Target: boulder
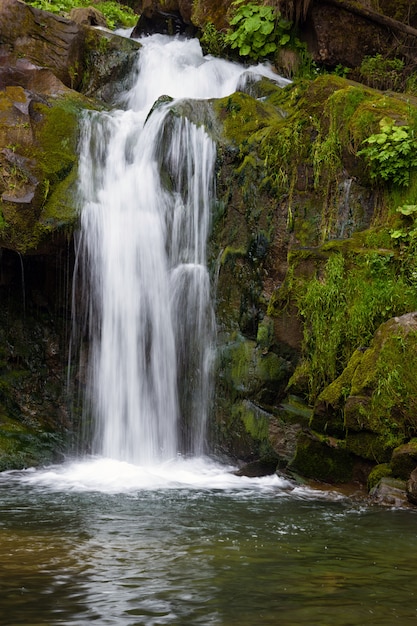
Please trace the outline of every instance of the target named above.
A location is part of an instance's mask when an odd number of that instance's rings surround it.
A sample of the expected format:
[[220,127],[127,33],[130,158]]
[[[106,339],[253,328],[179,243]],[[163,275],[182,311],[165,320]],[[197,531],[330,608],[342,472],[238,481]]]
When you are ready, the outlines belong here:
[[413,504],[417,506],[417,466],[411,473],[406,485],[406,492],[408,501]]
[[[94,8],[74,10],[71,14],[76,21],[64,18],[29,6],[19,0],[4,0],[0,6],[0,41],[4,44],[0,49],[0,62],[3,69],[0,78],[7,80],[7,84],[21,85],[29,89],[39,90],[38,83],[48,81],[48,90],[50,94],[54,89],[62,92],[62,85],[108,102],[113,101],[120,91],[126,87],[126,81],[135,62],[140,45],[136,42],[90,25],[103,23],[104,17]],[[37,84],[28,84],[29,75],[20,73],[22,58],[32,65],[31,75]],[[42,68],[43,74],[38,73]]]
[[107,21],[105,17],[99,10],[92,6],[87,7],[75,8],[71,10],[69,15],[71,20],[78,24],[92,26],[98,26],[106,28],[107,26]]
[[29,59],[36,65],[50,69],[66,86],[77,88],[81,81],[81,72],[85,50],[85,32],[81,26],[70,20],[57,15],[36,9],[19,0],[2,0],[0,7],[0,40],[7,45],[16,58],[23,57]]
[[393,476],[400,479],[405,480],[409,479],[410,475],[417,466],[417,439],[413,439],[407,443],[396,448],[393,452],[390,464]]
[[403,506],[407,504],[406,483],[398,479],[387,477],[383,477],[371,491],[370,494],[371,498],[377,503],[382,505],[398,507]]

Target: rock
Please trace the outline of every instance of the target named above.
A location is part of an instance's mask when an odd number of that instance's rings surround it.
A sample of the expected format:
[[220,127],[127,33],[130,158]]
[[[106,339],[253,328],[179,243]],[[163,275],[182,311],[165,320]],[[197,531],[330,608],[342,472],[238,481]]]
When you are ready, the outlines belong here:
[[398,507],[407,504],[406,483],[403,481],[389,477],[383,477],[371,491],[370,496],[373,500],[379,504]]
[[192,38],[196,33],[196,29],[191,25],[186,23],[179,12],[175,11],[171,12],[155,10],[147,13],[142,13],[138,21],[131,34],[131,38],[138,38],[142,36],[151,35],[157,33],[168,35],[185,35]]
[[236,476],[257,477],[261,477],[274,474],[276,470],[276,460],[273,459],[269,461],[265,460],[257,460],[247,464],[242,467],[234,473]]
[[130,39],[114,34],[109,31],[85,26],[86,34],[85,44],[86,48],[83,67],[82,80],[78,89],[87,96],[97,98],[112,105],[117,100],[118,96],[130,86],[128,82],[131,78],[133,69],[137,61],[137,54],[141,47],[139,43]]
[[92,26],[96,26],[107,27],[107,21],[105,17],[99,10],[92,6],[88,6],[90,7],[75,8],[70,11],[70,19],[77,24],[87,25]]
[[140,45],[134,41],[88,25],[89,23],[103,21],[99,13],[95,8],[74,10],[77,22],[31,7],[18,0],[5,0],[0,6],[0,41],[8,45],[0,48],[0,76],[9,84],[21,85],[28,89],[50,93],[54,90],[61,93],[64,86],[110,102],[126,87],[127,78],[135,62]]
[[77,88],[81,81],[82,68],[85,49],[84,45],[85,35],[83,28],[70,20],[32,7],[19,0],[2,0],[0,7],[0,40],[9,46],[15,58],[24,57],[29,59],[36,65],[50,69],[56,77],[66,85],[72,88]]
[[305,477],[329,483],[344,483],[351,482],[354,477],[354,459],[346,450],[343,443],[331,438],[320,437],[312,432],[304,431],[299,433],[297,443],[296,453],[288,468],[289,470],[300,474]]
[[411,473],[406,485],[406,489],[407,497],[408,501],[417,506],[417,467]]
[[313,3],[309,11],[306,23],[303,28],[304,32],[308,31],[309,47],[315,61],[330,66],[335,66],[339,64],[352,68],[360,65],[364,56],[372,56],[382,51],[381,41],[389,41],[386,29],[346,10],[333,6],[328,5],[324,2]]
[[396,448],[395,449],[392,455],[390,464],[393,476],[403,480],[407,480],[412,472],[417,467],[417,439],[413,439],[407,443]]

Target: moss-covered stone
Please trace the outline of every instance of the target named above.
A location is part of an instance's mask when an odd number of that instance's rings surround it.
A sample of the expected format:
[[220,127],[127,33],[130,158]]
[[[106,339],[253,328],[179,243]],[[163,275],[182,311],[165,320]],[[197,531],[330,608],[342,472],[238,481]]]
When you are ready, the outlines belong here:
[[222,383],[231,398],[246,398],[255,401],[261,406],[267,407],[273,404],[283,394],[291,367],[290,363],[273,352],[265,352],[254,341],[246,339],[238,333],[232,342],[223,347],[220,359],[220,374],[222,378]]
[[298,437],[296,454],[289,466],[290,470],[300,474],[303,476],[330,483],[340,483],[352,481],[354,464],[353,459],[344,447],[344,443],[320,437],[312,433],[301,432]]
[[414,438],[407,443],[394,449],[391,459],[390,464],[392,471],[392,475],[403,480],[408,480],[413,470],[417,468],[417,439]]
[[392,445],[389,440],[382,435],[381,435],[363,430],[360,432],[348,432],[345,439],[346,450],[358,457],[382,464],[383,463],[388,462],[391,457]]
[[368,477],[367,486],[369,492],[374,489],[381,479],[385,477],[389,477],[392,475],[392,471],[388,462],[383,464],[379,464],[374,467],[371,471]]
[[[75,189],[79,119],[82,110],[89,103],[77,94],[69,91],[48,100],[43,96],[42,101],[21,88],[8,88],[0,94],[0,100],[3,104],[0,114],[0,139],[5,147],[0,158],[1,171],[0,184],[1,199],[0,204],[2,219],[0,226],[0,245],[13,249],[21,253],[34,250],[47,243],[51,234],[61,230],[71,232],[78,219]],[[24,113],[14,113],[14,103],[20,98]]]

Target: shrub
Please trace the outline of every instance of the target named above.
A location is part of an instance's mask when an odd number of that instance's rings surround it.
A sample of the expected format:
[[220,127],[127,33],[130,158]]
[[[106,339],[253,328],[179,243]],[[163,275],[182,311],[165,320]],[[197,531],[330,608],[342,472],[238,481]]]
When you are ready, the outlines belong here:
[[261,5],[251,2],[247,3],[243,0],[236,0],[233,4],[235,11],[230,23],[233,28],[226,35],[226,43],[233,49],[238,49],[241,56],[247,56],[255,60],[266,57],[277,50],[279,46],[288,45],[291,40],[291,23],[281,18],[280,14],[273,7]]
[[380,121],[380,133],[374,134],[364,140],[365,147],[356,154],[364,156],[369,166],[371,180],[389,182],[401,186],[408,186],[410,178],[410,169],[417,167],[417,143],[414,137],[414,132],[408,125],[400,126],[396,126],[394,120],[387,117]]

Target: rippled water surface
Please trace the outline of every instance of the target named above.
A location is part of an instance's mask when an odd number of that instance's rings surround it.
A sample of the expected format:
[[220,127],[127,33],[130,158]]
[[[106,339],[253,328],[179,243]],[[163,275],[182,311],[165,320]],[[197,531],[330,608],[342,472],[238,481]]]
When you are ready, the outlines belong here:
[[281,625],[409,625],[417,623],[417,604],[415,576],[417,561],[417,516],[412,510],[391,510],[372,507],[351,499],[298,487],[276,477],[264,479],[240,479],[229,474],[227,469],[202,460],[146,469],[110,461],[93,460],[45,470],[0,474],[0,607],[1,623],[13,625],[62,624],[178,625],[211,624],[228,626]]

